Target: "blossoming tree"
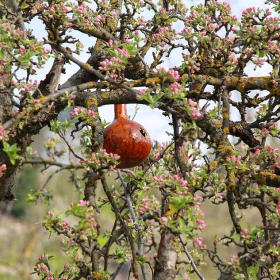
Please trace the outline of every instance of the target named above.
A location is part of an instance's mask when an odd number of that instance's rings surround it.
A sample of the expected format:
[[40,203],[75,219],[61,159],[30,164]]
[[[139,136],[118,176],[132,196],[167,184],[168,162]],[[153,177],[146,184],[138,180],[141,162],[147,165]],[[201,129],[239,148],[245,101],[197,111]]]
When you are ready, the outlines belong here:
[[[21,164],[41,164],[69,170],[74,185],[84,187],[84,200],[71,204],[65,213],[78,219],[78,224],[72,224],[64,217],[49,211],[43,222],[44,227],[52,233],[62,235],[62,246],[72,259],[58,272],[53,272],[48,254],[42,254],[33,272],[41,279],[115,279],[122,267],[129,267],[130,279],[190,279],[194,274],[200,279],[206,279],[199,268],[203,264],[214,265],[220,274],[220,279],[279,279],[280,255],[279,223],[280,217],[280,152],[274,145],[279,137],[278,125],[280,96],[279,81],[280,49],[279,42],[280,36],[279,1],[268,0],[271,9],[247,8],[239,19],[233,15],[229,5],[211,0],[202,5],[187,6],[180,0],[163,1],[134,0],[69,1],[1,0],[0,8],[0,200],[14,200],[13,179]],[[160,109],[171,121],[173,132],[170,143],[155,143],[147,161],[136,168],[117,170],[118,155],[107,153],[103,148],[103,126],[97,108],[105,104],[137,103]],[[221,204],[227,204],[233,230],[226,236],[214,236],[212,247],[207,248],[200,235],[206,225],[201,206],[205,201],[211,201],[218,210]],[[47,158],[36,154],[30,148],[33,136],[46,126],[58,136],[45,142]],[[238,209],[257,208],[263,225],[242,226],[242,217],[237,214]],[[102,223],[98,222],[98,215],[107,204],[116,217],[110,231],[104,232]],[[26,25],[36,20],[46,29],[46,36],[40,41]],[[239,253],[225,260],[220,257],[218,247],[230,244],[236,246]],[[84,34],[92,42],[87,61],[79,59],[83,46],[78,34]],[[80,69],[64,83],[60,84],[60,77],[70,63],[78,65]],[[49,59],[54,63],[43,81],[37,82],[36,75]],[[253,64],[255,69],[265,66],[270,72],[265,76],[251,76],[247,70]],[[69,116],[73,121],[58,121],[58,114],[68,107],[72,108]],[[176,65],[169,69],[163,63],[176,54]],[[119,186],[110,184],[107,177],[111,174],[116,175]],[[80,140],[80,148],[71,145],[70,137]],[[39,191],[32,197],[47,196],[47,190]],[[83,181],[77,177],[78,169],[84,170]],[[96,189],[103,188],[103,196],[96,197]],[[70,156],[67,164],[62,156]],[[66,145],[61,149],[60,141]],[[107,242],[101,244],[100,237]]]

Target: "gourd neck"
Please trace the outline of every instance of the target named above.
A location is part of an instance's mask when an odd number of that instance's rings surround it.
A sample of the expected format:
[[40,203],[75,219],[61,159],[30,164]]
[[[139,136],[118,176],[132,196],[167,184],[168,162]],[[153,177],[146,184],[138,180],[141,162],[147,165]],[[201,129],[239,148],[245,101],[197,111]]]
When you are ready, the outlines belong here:
[[126,104],[116,104],[114,105],[115,119],[126,118],[127,118],[127,108]]

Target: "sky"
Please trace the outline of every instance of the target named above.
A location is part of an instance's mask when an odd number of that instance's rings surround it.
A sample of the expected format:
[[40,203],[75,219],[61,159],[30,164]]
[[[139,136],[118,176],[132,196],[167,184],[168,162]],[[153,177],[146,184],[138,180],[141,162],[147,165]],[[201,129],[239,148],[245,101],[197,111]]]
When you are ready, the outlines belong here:
[[[142,124],[150,134],[152,140],[155,141],[156,140],[162,142],[170,140],[170,135],[169,137],[165,131],[172,132],[172,127],[168,124],[172,120],[162,115],[161,111],[157,109],[152,109],[148,106],[143,105],[139,105],[140,107],[134,120]],[[228,0],[227,2],[231,5],[233,14],[239,17],[244,9],[248,8],[253,6],[263,8],[265,7],[265,0]],[[102,119],[106,119],[107,122],[111,122],[114,116],[113,105],[107,105],[99,108],[99,112]],[[62,76],[61,83],[62,84],[73,74],[79,69],[72,63],[71,65],[67,64],[66,67],[66,74]],[[83,42],[85,46],[83,54],[78,58],[83,61],[86,61],[88,57],[88,54],[86,54],[87,49],[93,44],[86,36]],[[254,72],[249,66],[248,70],[249,74],[256,76],[267,74],[270,70],[266,67],[265,67]],[[48,64],[44,71],[43,71],[35,78],[39,80],[44,79],[47,72],[49,68]],[[189,1],[186,0],[185,2],[187,6],[196,5],[200,3],[204,3],[204,1],[197,0]],[[176,57],[172,56],[172,58],[167,61],[165,66],[172,67],[175,62],[178,62],[178,58],[176,61]],[[133,116],[135,112],[135,104],[128,104],[128,114]],[[33,29],[36,36],[42,36],[43,32],[37,28],[33,25],[29,27]]]

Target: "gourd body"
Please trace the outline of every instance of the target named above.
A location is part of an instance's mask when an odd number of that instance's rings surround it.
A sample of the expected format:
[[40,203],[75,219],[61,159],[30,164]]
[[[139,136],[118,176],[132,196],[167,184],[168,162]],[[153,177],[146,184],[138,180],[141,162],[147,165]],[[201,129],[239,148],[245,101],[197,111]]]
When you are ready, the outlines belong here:
[[120,155],[120,162],[116,168],[129,168],[137,166],[143,162],[148,156],[150,152],[152,144],[148,133],[143,126],[136,122],[128,119],[127,114],[126,104],[116,104],[115,107],[115,119],[110,125],[105,128],[104,133],[104,142],[103,147],[108,153],[112,153]]

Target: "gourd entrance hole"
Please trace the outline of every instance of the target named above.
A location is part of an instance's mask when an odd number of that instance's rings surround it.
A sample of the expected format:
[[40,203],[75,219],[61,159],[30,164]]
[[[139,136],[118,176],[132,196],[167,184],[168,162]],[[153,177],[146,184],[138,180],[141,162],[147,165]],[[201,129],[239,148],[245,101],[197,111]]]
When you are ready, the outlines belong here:
[[140,128],[140,132],[145,138],[147,134],[146,132],[143,128]]

